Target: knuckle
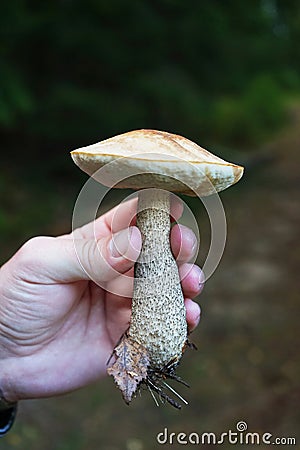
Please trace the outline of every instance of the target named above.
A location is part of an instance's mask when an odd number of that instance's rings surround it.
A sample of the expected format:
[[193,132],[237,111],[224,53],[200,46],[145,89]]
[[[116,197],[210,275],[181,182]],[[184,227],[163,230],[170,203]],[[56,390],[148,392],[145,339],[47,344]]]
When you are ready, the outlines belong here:
[[100,279],[105,278],[105,274],[107,270],[108,263],[106,261],[105,248],[106,248],[104,240],[97,241],[89,240],[83,240],[81,243],[80,253],[79,257],[82,265],[87,274],[92,278]]

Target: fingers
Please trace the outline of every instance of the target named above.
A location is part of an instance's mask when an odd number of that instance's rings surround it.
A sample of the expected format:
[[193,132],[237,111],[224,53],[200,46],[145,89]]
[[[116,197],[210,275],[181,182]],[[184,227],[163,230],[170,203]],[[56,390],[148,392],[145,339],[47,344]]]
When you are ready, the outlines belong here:
[[199,266],[193,264],[185,263],[179,266],[179,273],[181,281],[182,288],[185,299],[186,314],[186,318],[189,332],[192,332],[197,326],[199,324],[201,311],[200,307],[197,303],[192,300],[192,298],[200,294],[203,289],[204,285],[205,278],[203,273]]
[[200,319],[201,311],[200,306],[195,302],[189,298],[186,298],[185,300],[186,314],[186,318],[188,327],[188,331],[191,332],[196,328],[199,323]]
[[[105,214],[98,219],[99,223],[95,224],[95,228],[96,232],[101,230],[101,222],[103,222],[108,230],[114,233],[119,231],[122,229],[136,224],[136,217],[138,198],[136,197],[128,201],[122,202],[122,203]],[[172,195],[171,197],[170,208],[171,220],[178,220],[181,216],[183,212],[183,206],[182,202],[179,198]]]
[[119,205],[112,209],[95,221],[95,235],[100,235],[104,224],[109,233],[116,233],[123,229],[136,224],[136,216],[137,204],[138,198],[136,197],[128,201],[123,202]]
[[170,200],[170,210],[171,220],[172,222],[175,221],[179,220],[183,213],[184,207],[181,199],[178,197],[174,195],[171,195]]
[[115,233],[132,225],[135,225],[136,221],[137,197],[125,202],[113,208],[95,220],[73,231],[73,233],[69,235],[70,237],[73,235],[79,238],[99,238],[110,234]]
[[[196,296],[200,294],[203,289],[204,285],[204,275],[201,269],[196,265],[185,263],[179,267],[179,273],[183,294],[186,297],[194,298]],[[125,298],[132,298],[134,285],[134,272],[133,267],[127,272],[122,274],[106,283],[105,289],[111,298],[117,297],[118,299]]]
[[[115,278],[106,284],[107,300],[106,307],[106,311],[110,319],[112,325],[110,328],[113,332],[112,341],[116,342],[121,335],[128,329],[130,323],[131,309],[131,300],[133,292],[133,278],[134,274],[132,268],[125,274]],[[189,332],[192,332],[197,326],[200,320],[200,306],[190,298],[197,295],[202,291],[204,284],[204,275],[200,268],[195,265],[186,263],[179,267],[179,273],[182,286],[183,294],[185,298],[186,318]]]
[[[131,310],[131,301],[127,299],[113,295],[107,299],[106,308],[107,315],[110,319],[109,327],[112,334],[113,332],[112,339],[113,343],[117,342],[119,338],[128,328],[130,324]],[[199,324],[201,312],[200,306],[195,302],[189,298],[185,298],[186,317],[188,329],[189,333],[193,331],[197,326]]]
[[202,271],[199,266],[187,263],[183,263],[179,268],[179,273],[183,292],[184,296],[192,298],[200,294],[203,289],[204,285],[204,275]]
[[198,244],[197,239],[193,231],[189,228],[183,225],[176,224],[171,230],[170,237],[171,246],[173,254],[178,263],[190,261],[195,255],[198,249]]
[[[95,220],[74,231],[75,236],[79,238],[95,238],[97,239],[112,233],[116,233],[123,229],[136,224],[136,217],[138,198],[136,197],[130,200],[122,202],[117,206],[112,209]],[[183,204],[179,197],[172,195],[170,207],[171,213],[171,221],[179,220],[183,212]],[[68,236],[62,236],[65,238]]]

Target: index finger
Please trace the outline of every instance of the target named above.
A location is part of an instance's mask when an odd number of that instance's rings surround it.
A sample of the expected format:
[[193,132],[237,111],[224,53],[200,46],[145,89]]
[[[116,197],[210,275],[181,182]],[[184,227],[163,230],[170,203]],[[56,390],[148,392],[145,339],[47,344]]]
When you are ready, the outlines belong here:
[[[136,217],[138,197],[136,197],[121,203],[98,218],[94,221],[87,224],[76,230],[76,237],[89,238],[94,238],[104,237],[136,224]],[[177,197],[172,195],[170,205],[171,212],[170,212],[172,220],[178,220],[181,216],[183,212],[183,205],[181,200]]]
[[104,237],[113,233],[115,233],[132,225],[135,225],[136,221],[137,197],[130,200],[121,203],[110,210],[95,220],[87,224],[76,230],[77,238],[79,232],[81,237],[86,238],[91,238],[95,237],[97,239],[100,237]]

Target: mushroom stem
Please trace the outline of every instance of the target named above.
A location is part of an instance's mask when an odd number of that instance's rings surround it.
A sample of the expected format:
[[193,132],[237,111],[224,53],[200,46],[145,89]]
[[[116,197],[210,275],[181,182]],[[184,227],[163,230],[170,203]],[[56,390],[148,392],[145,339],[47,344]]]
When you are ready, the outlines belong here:
[[137,223],[142,235],[142,247],[140,255],[135,265],[135,273],[134,290],[132,302],[132,316],[128,334],[132,339],[141,344],[147,349],[152,368],[161,370],[171,362],[176,363],[180,360],[187,337],[187,328],[184,301],[177,265],[170,248],[170,192],[158,189],[148,189],[139,191]]
[[170,193],[156,188],[139,191],[137,219],[137,225],[142,235],[142,249],[135,266],[134,291],[132,301],[132,315],[129,329],[114,350],[115,360],[114,364],[108,368],[108,374],[113,375],[116,382],[122,392],[125,402],[129,403],[142,382],[152,388],[175,407],[180,408],[179,404],[164,393],[159,382],[169,377],[181,382],[175,373],[175,369],[180,360],[187,343],[187,327],[184,300],[177,265],[170,248]]

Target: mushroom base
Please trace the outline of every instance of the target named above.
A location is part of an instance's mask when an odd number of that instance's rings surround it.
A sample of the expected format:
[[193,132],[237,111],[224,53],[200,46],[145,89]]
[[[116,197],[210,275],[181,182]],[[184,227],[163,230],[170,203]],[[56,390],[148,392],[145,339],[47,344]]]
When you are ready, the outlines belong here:
[[[107,373],[114,377],[115,382],[121,391],[124,400],[128,405],[136,395],[138,391],[144,387],[148,388],[156,403],[158,402],[154,396],[154,392],[158,394],[160,398],[168,402],[177,409],[181,409],[181,404],[166,393],[166,388],[170,389],[177,397],[187,404],[187,402],[172,388],[164,380],[171,379],[179,382],[188,387],[190,386],[180,378],[176,373],[177,366],[179,365],[179,361],[173,361],[161,368],[156,368],[151,366],[150,358],[147,349],[140,344],[133,340],[125,333],[120,342],[115,348],[113,353],[117,359],[113,365],[107,369]],[[188,346],[196,348],[187,340],[182,350],[182,354]]]

